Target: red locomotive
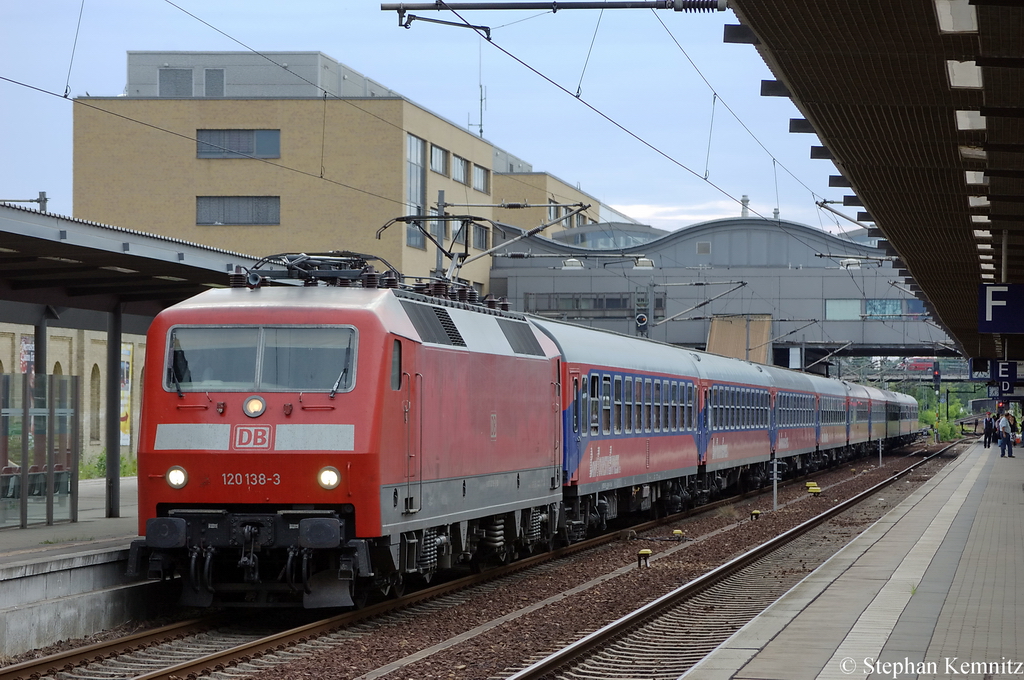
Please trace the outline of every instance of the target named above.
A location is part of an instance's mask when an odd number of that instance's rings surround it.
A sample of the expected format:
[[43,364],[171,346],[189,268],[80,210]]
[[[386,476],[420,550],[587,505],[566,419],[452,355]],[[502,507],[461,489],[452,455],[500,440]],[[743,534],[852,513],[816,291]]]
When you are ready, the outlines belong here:
[[232,288],[210,291],[160,313],[149,330],[139,455],[140,533],[129,568],[157,577],[183,576],[183,605],[300,603],[304,607],[357,606],[371,595],[400,593],[409,580],[429,581],[435,572],[462,563],[481,565],[578,539],[614,518],[636,512],[674,512],[732,489],[764,486],[773,456],[793,475],[878,446],[904,443],[917,431],[916,401],[902,395],[496,309],[476,302],[475,291],[434,284],[413,292],[400,287],[392,272],[380,278],[358,254],[338,253],[325,256],[278,256],[297,286],[264,286],[261,274],[235,275]]

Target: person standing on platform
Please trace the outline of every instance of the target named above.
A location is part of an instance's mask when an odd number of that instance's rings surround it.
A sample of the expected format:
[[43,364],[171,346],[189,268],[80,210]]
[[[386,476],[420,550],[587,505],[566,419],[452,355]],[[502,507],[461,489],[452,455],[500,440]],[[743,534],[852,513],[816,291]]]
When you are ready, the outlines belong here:
[[998,432],[1001,452],[1000,457],[1013,457],[1012,444],[1012,433],[1010,421],[1007,413],[1003,413],[998,422],[997,428]]
[[993,420],[991,412],[987,412],[984,422],[984,448],[990,448],[995,430],[995,421]]

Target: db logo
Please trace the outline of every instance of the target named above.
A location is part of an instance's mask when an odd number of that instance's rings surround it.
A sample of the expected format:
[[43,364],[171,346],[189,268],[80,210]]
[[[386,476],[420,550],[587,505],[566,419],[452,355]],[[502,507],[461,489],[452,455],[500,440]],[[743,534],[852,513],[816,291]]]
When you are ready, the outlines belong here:
[[236,426],[234,431],[233,442],[233,448],[240,449],[271,449],[271,426]]

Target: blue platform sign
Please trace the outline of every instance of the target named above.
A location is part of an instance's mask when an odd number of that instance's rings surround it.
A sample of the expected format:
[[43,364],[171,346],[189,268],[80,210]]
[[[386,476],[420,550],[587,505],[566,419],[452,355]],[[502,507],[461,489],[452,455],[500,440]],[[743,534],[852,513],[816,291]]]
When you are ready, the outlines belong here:
[[1014,395],[1014,388],[1017,378],[1017,361],[999,361],[995,360],[991,362],[991,378],[997,381],[1000,396]]
[[980,284],[979,288],[978,305],[978,332],[983,333],[997,333],[1024,334],[1024,285],[1018,284]]

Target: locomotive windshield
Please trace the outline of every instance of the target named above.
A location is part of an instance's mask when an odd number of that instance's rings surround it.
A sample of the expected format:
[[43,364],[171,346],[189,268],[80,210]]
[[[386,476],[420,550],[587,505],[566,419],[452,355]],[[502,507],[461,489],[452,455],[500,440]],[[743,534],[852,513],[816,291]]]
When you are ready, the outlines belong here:
[[344,392],[352,389],[354,382],[355,330],[350,327],[311,327],[277,326],[205,327],[175,327],[171,332],[168,345],[165,390],[184,392],[207,391],[309,391]]

